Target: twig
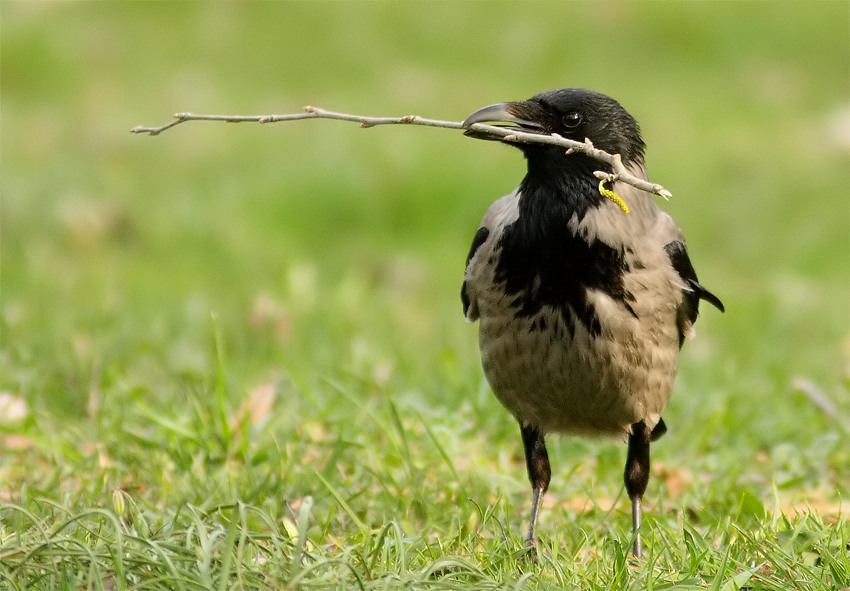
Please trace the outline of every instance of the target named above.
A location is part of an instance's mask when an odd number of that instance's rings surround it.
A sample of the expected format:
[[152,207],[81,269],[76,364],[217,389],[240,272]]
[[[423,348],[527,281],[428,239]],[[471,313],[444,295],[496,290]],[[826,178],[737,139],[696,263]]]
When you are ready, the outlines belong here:
[[[364,128],[392,124],[410,124],[437,127],[463,129],[461,122],[428,119],[413,115],[398,117],[373,117],[334,112],[316,107],[306,106],[303,113],[247,116],[215,115],[207,115],[188,113],[178,113],[174,115],[174,120],[159,127],[151,127],[137,126],[130,130],[133,133],[156,135],[179,124],[189,121],[221,121],[235,123],[243,122],[272,123],[286,121],[321,118],[358,122]],[[495,128],[504,131],[500,135],[508,135],[510,131],[505,131],[501,128]]]
[[[303,113],[246,116],[232,115],[208,115],[188,113],[176,113],[172,121],[158,127],[137,126],[131,129],[131,133],[157,135],[180,124],[190,121],[221,121],[233,123],[247,122],[268,123],[308,119],[333,119],[360,123],[361,127],[366,128],[382,125],[393,125],[404,124],[457,129],[464,129],[461,122],[428,119],[415,115],[410,115],[399,117],[373,117],[334,112],[311,106],[306,106]],[[567,149],[567,154],[578,152],[610,166],[614,173],[599,171],[594,173],[596,177],[608,183],[619,181],[633,186],[641,190],[667,198],[672,194],[662,186],[632,175],[623,164],[619,154],[610,154],[594,147],[590,140],[579,142],[567,139],[557,134],[547,135],[525,132],[513,127],[504,127],[475,123],[468,128],[479,136],[486,135],[512,143],[532,143],[559,146]]]

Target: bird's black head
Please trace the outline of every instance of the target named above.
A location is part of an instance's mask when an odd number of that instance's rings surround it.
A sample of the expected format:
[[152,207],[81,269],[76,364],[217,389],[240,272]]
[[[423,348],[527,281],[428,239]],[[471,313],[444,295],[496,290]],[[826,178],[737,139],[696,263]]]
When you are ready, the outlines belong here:
[[[506,123],[518,125],[521,131],[547,135],[556,134],[571,140],[582,142],[587,138],[598,148],[612,154],[620,154],[625,164],[643,164],[644,146],[638,123],[618,102],[604,94],[584,89],[559,89],[542,92],[525,101],[502,103],[485,107],[473,113],[463,123],[465,129],[475,123]],[[529,161],[545,155],[563,155],[563,148],[536,144],[512,144],[523,150]],[[467,136],[482,137],[471,130],[467,130]]]

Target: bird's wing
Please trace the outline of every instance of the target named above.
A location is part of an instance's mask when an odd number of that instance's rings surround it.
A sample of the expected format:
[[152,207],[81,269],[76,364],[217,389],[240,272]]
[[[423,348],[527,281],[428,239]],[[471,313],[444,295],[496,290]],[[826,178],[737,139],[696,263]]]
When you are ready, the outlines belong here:
[[670,260],[672,266],[684,283],[682,302],[677,312],[677,322],[681,346],[685,338],[690,332],[698,316],[699,300],[706,300],[722,312],[726,310],[720,300],[698,282],[697,276],[686,250],[685,245],[681,240],[675,240],[665,245],[665,250]]
[[[484,277],[488,276],[487,261],[482,259],[491,258],[479,256],[485,251],[492,252],[505,226],[516,220],[517,212],[518,191],[516,191],[495,201],[488,209],[474,237],[466,262],[464,280],[461,290],[461,297],[464,313],[468,321],[472,322],[478,319],[478,311],[476,289],[482,287],[477,284],[488,282]],[[488,269],[491,274],[493,269]]]
[[[477,304],[476,306],[470,296],[468,282],[465,277],[461,290],[461,297],[464,314],[470,322],[478,318]],[[478,229],[474,237],[466,262],[466,269],[469,269],[470,263],[476,253],[489,236],[490,231],[486,226],[482,225]]]

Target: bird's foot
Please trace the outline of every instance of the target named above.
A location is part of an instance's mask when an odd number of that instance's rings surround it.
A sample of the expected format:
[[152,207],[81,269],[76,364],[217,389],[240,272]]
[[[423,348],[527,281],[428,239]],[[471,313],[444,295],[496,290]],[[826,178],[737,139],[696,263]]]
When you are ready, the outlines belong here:
[[536,565],[538,561],[537,540],[536,536],[528,536],[525,542],[525,547],[522,559],[523,563],[528,564]]

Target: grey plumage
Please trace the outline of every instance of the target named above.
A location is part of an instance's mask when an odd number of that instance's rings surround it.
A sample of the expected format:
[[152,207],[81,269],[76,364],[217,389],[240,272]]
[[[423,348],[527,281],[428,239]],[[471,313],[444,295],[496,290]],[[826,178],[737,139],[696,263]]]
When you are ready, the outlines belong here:
[[480,344],[484,371],[495,394],[520,422],[536,425],[545,432],[626,434],[633,423],[644,419],[650,428],[654,427],[670,397],[677,362],[678,340],[676,317],[685,284],[672,267],[664,250],[665,244],[682,238],[672,220],[653,203],[651,197],[625,185],[614,188],[631,209],[629,218],[610,200],[564,229],[592,240],[601,240],[615,248],[631,246],[625,262],[634,270],[624,275],[625,288],[635,297],[629,308],[600,291],[588,290],[587,297],[598,314],[602,333],[594,337],[581,323],[577,323],[571,336],[560,313],[547,306],[532,316],[516,316],[502,286],[494,280],[496,262],[501,254],[499,244],[504,227],[516,218],[521,193],[516,192],[497,201],[488,211],[482,224],[489,234],[468,263],[464,280],[470,303],[466,313],[469,320],[480,319]]
[[[543,437],[550,432],[628,437],[630,447],[625,479],[633,505],[634,527],[640,526],[640,502],[648,479],[650,437],[660,436],[666,428],[660,417],[671,396],[681,342],[696,319],[700,298],[722,308],[720,301],[699,284],[685,249],[683,235],[670,216],[658,208],[651,195],[620,182],[611,187],[631,209],[628,215],[601,194],[592,172],[606,167],[580,154],[565,155],[563,149],[529,144],[520,146],[528,160],[528,173],[518,189],[489,206],[469,253],[461,292],[467,320],[480,320],[480,347],[484,373],[496,396],[521,424],[534,496],[527,544],[535,547],[538,505],[549,484],[549,466]],[[622,154],[631,174],[646,179],[639,125],[613,99],[590,91],[566,89],[542,93],[524,102],[495,105],[474,113],[465,124],[494,120],[519,124],[526,132],[555,133],[581,141],[587,136],[599,149]],[[635,554],[641,554],[641,542],[636,531]]]

